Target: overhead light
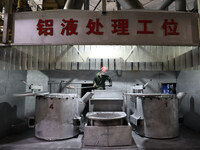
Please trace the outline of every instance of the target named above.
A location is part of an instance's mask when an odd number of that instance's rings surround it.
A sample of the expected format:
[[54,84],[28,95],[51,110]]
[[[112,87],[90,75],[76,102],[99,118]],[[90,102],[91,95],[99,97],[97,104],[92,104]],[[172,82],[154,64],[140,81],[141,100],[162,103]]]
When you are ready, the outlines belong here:
[[119,58],[121,57],[120,46],[115,46],[103,45],[93,46],[92,44],[91,49],[89,54],[89,58]]

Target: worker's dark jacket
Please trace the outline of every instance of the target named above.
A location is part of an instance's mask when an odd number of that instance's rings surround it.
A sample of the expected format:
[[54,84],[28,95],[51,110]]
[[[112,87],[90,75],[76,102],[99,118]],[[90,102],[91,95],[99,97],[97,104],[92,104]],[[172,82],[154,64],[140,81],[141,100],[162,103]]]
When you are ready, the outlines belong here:
[[111,78],[107,75],[102,75],[102,78],[100,78],[100,72],[98,72],[95,77],[93,83],[94,81],[94,85],[96,82],[97,89],[105,89],[105,84],[106,80],[110,82],[108,83],[112,83],[112,82]]

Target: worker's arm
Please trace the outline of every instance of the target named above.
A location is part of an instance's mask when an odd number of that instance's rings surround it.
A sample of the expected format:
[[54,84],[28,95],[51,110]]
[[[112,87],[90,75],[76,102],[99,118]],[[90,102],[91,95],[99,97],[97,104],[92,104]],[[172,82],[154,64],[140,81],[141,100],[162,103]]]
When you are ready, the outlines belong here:
[[96,83],[93,83],[93,87],[96,87]]
[[106,79],[109,81],[109,86],[112,86],[112,79],[107,75]]
[[93,81],[93,87],[97,87],[96,80],[96,76]]

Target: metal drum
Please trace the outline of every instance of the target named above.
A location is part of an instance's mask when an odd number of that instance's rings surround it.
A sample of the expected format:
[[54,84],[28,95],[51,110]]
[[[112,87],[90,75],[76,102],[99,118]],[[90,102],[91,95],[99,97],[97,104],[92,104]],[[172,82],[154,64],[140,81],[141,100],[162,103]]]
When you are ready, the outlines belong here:
[[73,119],[75,116],[77,111],[78,99],[77,94],[67,94],[53,93],[48,95],[40,96],[41,95],[36,96],[36,100],[35,129],[35,136],[41,139],[50,140],[57,140],[69,138],[70,138],[75,136],[79,134],[78,127],[73,125]]
[[134,114],[130,116],[130,122],[135,125],[135,131],[139,134],[146,137],[155,138],[173,138],[178,136],[179,134],[178,112],[178,100],[175,94],[132,94],[132,96],[136,97],[135,102],[135,110]]

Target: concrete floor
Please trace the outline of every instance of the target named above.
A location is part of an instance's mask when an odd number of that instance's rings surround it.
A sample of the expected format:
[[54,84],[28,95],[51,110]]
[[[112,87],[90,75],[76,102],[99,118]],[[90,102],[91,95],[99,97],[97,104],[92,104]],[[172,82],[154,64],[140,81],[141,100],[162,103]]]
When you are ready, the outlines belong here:
[[135,132],[132,133],[134,142],[132,146],[122,147],[112,147],[108,148],[104,147],[102,148],[98,147],[94,147],[84,146],[82,143],[83,135],[81,134],[77,137],[66,140],[55,141],[51,141],[51,142],[38,139],[34,136],[34,130],[32,129],[22,134],[18,134],[10,136],[0,140],[0,150],[41,150],[45,149],[45,150],[49,149],[76,150],[83,149],[81,150],[104,149],[109,149],[116,150],[118,149],[123,150],[121,149],[128,150],[200,150],[200,133],[197,133],[185,127],[181,127],[180,130],[180,136],[176,138],[172,139],[164,139],[160,140],[156,139],[150,139],[142,137],[134,133]]

